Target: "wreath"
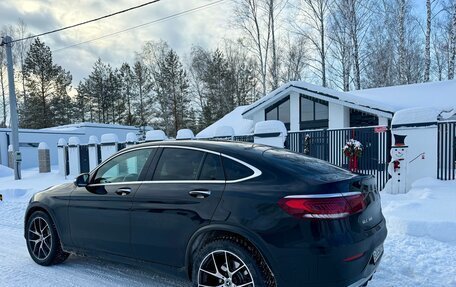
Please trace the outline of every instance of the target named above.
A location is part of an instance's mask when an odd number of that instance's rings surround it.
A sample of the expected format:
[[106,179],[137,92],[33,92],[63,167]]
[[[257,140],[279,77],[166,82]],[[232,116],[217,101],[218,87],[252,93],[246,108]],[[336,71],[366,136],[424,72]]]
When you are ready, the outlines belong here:
[[358,141],[354,139],[350,139],[350,140],[346,142],[346,144],[343,148],[344,155],[350,158],[356,157],[358,158],[362,156],[363,149],[363,145]]

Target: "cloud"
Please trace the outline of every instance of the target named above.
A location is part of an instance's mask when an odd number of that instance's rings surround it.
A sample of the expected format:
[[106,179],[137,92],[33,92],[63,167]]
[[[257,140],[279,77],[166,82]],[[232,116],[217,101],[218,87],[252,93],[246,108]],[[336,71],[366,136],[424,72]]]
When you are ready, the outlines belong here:
[[[132,62],[135,56],[135,52],[140,51],[144,43],[151,40],[164,40],[183,57],[185,53],[189,53],[192,45],[198,45],[212,49],[218,45],[226,34],[226,25],[229,15],[228,11],[231,4],[229,0],[204,9],[162,22],[149,25],[113,36],[77,46],[58,51],[63,48],[149,22],[203,5],[214,2],[216,0],[163,0],[157,3],[94,23],[50,35],[46,35],[41,38],[53,51],[54,61],[72,73],[75,87],[81,79],[88,76],[92,69],[93,63],[99,58],[115,67],[119,66],[124,62]],[[36,34],[77,23],[121,10],[136,5],[148,2],[150,0],[122,0],[104,1],[62,0],[58,1],[44,0],[39,1],[29,0],[1,0],[0,5],[0,17],[5,25],[14,25],[20,18],[26,23],[31,34]]]

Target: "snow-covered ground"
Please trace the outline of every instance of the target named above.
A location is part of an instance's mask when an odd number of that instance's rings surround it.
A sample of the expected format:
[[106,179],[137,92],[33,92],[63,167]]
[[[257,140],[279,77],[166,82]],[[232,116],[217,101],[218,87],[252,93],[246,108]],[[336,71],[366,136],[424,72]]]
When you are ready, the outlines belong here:
[[[415,183],[412,191],[404,195],[392,195],[382,192],[382,198],[384,213],[388,221],[389,234],[385,246],[385,254],[381,265],[369,287],[416,287],[420,286],[433,287],[456,287],[456,207],[456,182],[444,182],[425,178]],[[189,284],[164,274],[159,274],[145,267],[130,266],[87,258],[72,256],[63,264],[51,267],[42,267],[34,263],[28,255],[23,236],[23,215],[29,199],[32,194],[51,185],[66,181],[55,173],[38,175],[37,170],[28,170],[23,172],[23,180],[15,182],[6,170],[0,176],[0,192],[3,196],[0,206],[0,286],[164,286],[189,286]]]

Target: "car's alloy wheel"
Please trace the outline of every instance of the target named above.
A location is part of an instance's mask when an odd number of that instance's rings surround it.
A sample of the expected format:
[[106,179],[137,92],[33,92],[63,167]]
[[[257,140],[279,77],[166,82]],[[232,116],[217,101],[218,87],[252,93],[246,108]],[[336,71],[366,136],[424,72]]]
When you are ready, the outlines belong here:
[[198,272],[198,286],[201,287],[211,286],[224,287],[254,287],[255,285],[251,272],[247,266],[238,256],[231,252],[224,250],[217,250],[212,252],[205,257],[201,263]]
[[193,256],[191,268],[192,268],[192,281],[194,287],[259,287],[276,287],[277,285],[273,274],[259,252],[253,245],[239,237],[231,236],[222,236],[224,237],[214,238],[208,241],[202,243],[202,247],[197,249]]
[[28,241],[29,247],[32,253],[37,259],[42,260],[46,260],[49,256],[51,252],[52,248],[52,235],[49,224],[41,217],[35,217],[29,225],[28,236]]
[[62,250],[60,239],[55,226],[51,218],[47,213],[40,211],[36,211],[28,218],[25,230],[27,248],[32,259],[37,263],[44,266],[61,263],[67,259],[70,254]]

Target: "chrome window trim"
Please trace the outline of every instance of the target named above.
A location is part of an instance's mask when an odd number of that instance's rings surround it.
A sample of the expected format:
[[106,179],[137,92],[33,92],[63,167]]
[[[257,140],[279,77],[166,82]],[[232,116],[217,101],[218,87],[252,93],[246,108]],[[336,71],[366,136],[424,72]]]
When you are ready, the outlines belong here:
[[202,149],[203,148],[191,147],[183,146],[165,145],[160,145],[160,147],[165,148],[172,148],[187,149],[194,150],[202,152],[213,153],[211,154],[221,155],[221,153],[210,150]]
[[321,194],[301,195],[293,195],[287,196],[284,198],[303,199],[322,198],[327,198],[346,197],[353,196],[363,194],[360,192],[346,192],[344,193],[337,193],[325,194]]
[[[103,161],[93,170],[89,173],[90,177],[91,177],[96,174],[97,171],[109,161],[112,159],[113,159],[126,153],[138,150],[147,149],[152,149],[160,147],[158,146],[149,146],[145,147],[139,147],[133,148],[126,150],[122,150],[115,153]],[[95,185],[90,185],[93,186]]]
[[233,157],[223,154],[220,155],[224,157],[230,159],[239,163],[247,167],[253,171],[254,173],[251,175],[247,177],[235,180],[229,180],[225,182],[227,183],[236,183],[244,181],[257,177],[261,176],[262,174],[261,170],[260,170],[253,166],[243,161]]
[[145,149],[160,148],[174,148],[187,149],[210,153],[224,157],[230,159],[239,163],[245,166],[253,171],[253,174],[247,177],[235,180],[175,180],[153,181],[140,181],[122,182],[106,183],[90,184],[89,186],[123,185],[149,183],[155,184],[158,183],[202,183],[206,184],[213,183],[222,183],[226,184],[237,183],[249,180],[262,175],[261,170],[241,160],[231,156],[218,152],[201,148],[184,146],[178,146],[166,144],[168,145],[164,145],[150,146],[134,148],[119,152],[115,154],[108,158],[100,164],[100,166],[93,171],[94,174],[107,162],[112,159],[125,153],[137,150]]

